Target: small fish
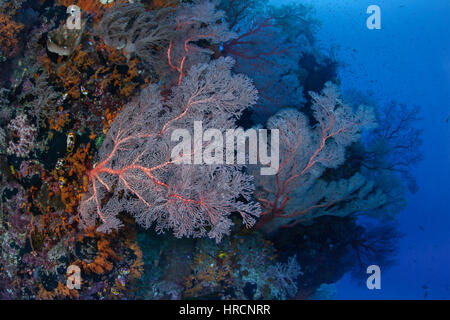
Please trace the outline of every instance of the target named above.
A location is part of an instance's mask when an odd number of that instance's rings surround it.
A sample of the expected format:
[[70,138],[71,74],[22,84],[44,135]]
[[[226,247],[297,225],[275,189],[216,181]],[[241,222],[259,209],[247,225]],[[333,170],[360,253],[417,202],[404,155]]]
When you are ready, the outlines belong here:
[[73,132],[69,132],[67,138],[66,142],[67,146],[66,149],[69,153],[73,152],[75,145],[75,136]]
[[125,286],[126,282],[126,280],[125,276],[121,275],[119,275],[117,279],[119,283],[123,286]]
[[60,188],[62,188],[66,185],[67,181],[64,177],[60,177],[58,183]]
[[63,167],[65,163],[65,159],[61,158],[59,159],[58,160],[56,164],[55,167],[57,170],[63,169],[61,168]]
[[95,141],[95,144],[97,148],[100,148],[101,144],[102,144],[105,137],[104,135],[100,135]]
[[130,271],[128,268],[124,267],[123,267],[119,269],[119,274],[123,275],[127,275],[131,272]]
[[80,86],[80,90],[83,95],[88,95],[89,92],[82,86]]
[[68,93],[64,93],[57,101],[58,106],[59,105],[63,103],[66,99],[68,97]]
[[115,295],[119,295],[119,291],[115,288],[113,288],[115,287],[111,288],[111,292]]

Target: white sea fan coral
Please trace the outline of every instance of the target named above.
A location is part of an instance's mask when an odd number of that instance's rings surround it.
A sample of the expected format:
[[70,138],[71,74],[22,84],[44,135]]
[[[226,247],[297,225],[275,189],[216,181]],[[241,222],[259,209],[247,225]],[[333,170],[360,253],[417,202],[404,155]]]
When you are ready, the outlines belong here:
[[128,104],[115,119],[100,150],[100,161],[90,173],[91,188],[80,204],[80,218],[83,225],[92,225],[98,220],[103,223],[98,230],[107,231],[121,227],[121,222],[116,216],[121,212],[127,212],[134,216],[137,222],[147,229],[155,222],[157,232],[172,229],[176,237],[200,237],[207,236],[220,241],[223,235],[229,233],[232,223],[229,216],[234,212],[240,214],[247,226],[253,225],[260,211],[259,205],[252,201],[254,190],[252,177],[244,172],[241,167],[232,165],[187,165],[176,163],[171,158],[171,133],[176,128],[192,129],[194,121],[203,121],[204,127],[213,127],[220,130],[233,128],[235,119],[239,117],[244,109],[256,102],[256,91],[249,79],[241,75],[232,75],[230,71],[234,62],[231,58],[221,58],[209,64],[203,64],[193,67],[180,86],[172,89],[172,95],[163,101],[158,87],[151,85],[143,90],[140,97]]
[[346,147],[360,139],[362,129],[375,127],[375,118],[371,108],[362,105],[355,110],[342,101],[338,87],[328,82],[320,95],[311,91],[313,116],[316,122],[312,127],[307,116],[293,109],[285,109],[270,118],[267,124],[268,129],[280,129],[280,168],[275,176],[261,176],[255,173],[257,184],[257,198],[264,208],[259,224],[267,233],[277,230],[281,226],[288,226],[326,214],[343,216],[356,212],[373,209],[381,205],[386,201],[382,193],[373,191],[373,183],[368,182],[361,174],[355,174],[352,178],[329,182],[320,179],[326,168],[337,168],[345,162]]

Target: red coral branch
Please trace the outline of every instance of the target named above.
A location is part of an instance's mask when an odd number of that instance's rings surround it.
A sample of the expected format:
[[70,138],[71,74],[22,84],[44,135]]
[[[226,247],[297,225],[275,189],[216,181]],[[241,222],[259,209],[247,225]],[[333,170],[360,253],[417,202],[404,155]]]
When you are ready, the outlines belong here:
[[[91,201],[95,201],[97,214],[106,225],[110,224],[101,212],[101,201],[98,196],[97,191],[97,182],[103,185],[109,193],[113,187],[104,182],[100,175],[104,173],[117,176],[127,190],[133,194],[149,208],[152,206],[136,189],[131,186],[125,175],[128,172],[132,170],[139,170],[153,182],[156,192],[160,186],[169,190],[173,190],[174,188],[156,178],[153,172],[164,168],[171,164],[175,164],[177,160],[169,160],[152,167],[147,167],[135,164],[137,163],[141,155],[137,156],[135,160],[130,164],[120,169],[113,169],[107,165],[116,155],[117,151],[126,143],[131,140],[148,138],[152,136],[156,137],[164,134],[172,122],[179,120],[184,117],[191,108],[195,105],[205,103],[212,102],[214,98],[210,98],[193,101],[203,92],[199,89],[198,91],[192,94],[182,112],[177,116],[165,122],[160,132],[156,134],[149,133],[123,136],[124,134],[121,125],[114,139],[114,145],[109,155],[89,172],[88,175],[93,191],[93,195],[84,201],[81,205],[81,207]],[[213,208],[200,199],[199,201],[185,198],[178,194],[172,193],[169,198],[181,200],[181,203],[185,205],[187,210],[190,211],[191,206],[203,207],[208,214]],[[214,214],[210,213],[211,221],[214,217]]]
[[[271,190],[264,188],[265,193],[274,197],[273,201],[263,198],[259,195],[256,197],[265,209],[261,215],[261,219],[257,223],[256,228],[261,228],[262,226],[276,218],[281,218],[288,219],[304,215],[315,209],[328,207],[346,199],[334,199],[321,204],[316,204],[302,210],[287,214],[285,210],[287,204],[290,199],[289,195],[292,190],[291,187],[295,181],[306,174],[319,162],[331,160],[319,157],[319,155],[330,139],[359,124],[354,122],[349,122],[346,126],[339,128],[333,130],[335,122],[335,115],[329,112],[327,108],[322,106],[328,118],[329,119],[319,119],[320,130],[320,142],[310,157],[307,163],[302,170],[296,173],[297,165],[295,157],[298,149],[302,143],[300,133],[302,129],[290,122],[287,123],[289,130],[295,134],[296,138],[294,142],[289,141],[286,135],[282,135],[283,142],[288,146],[284,159],[280,164],[278,172],[276,175],[276,190]],[[298,220],[292,224],[283,225],[290,228],[303,220]],[[287,176],[283,168],[290,166]]]
[[167,52],[168,65],[179,73],[179,75],[177,83],[178,86],[181,85],[182,80],[185,74],[185,63],[187,59],[190,52],[190,48],[189,43],[193,41],[197,41],[201,39],[205,39],[211,37],[211,35],[196,35],[195,37],[191,37],[187,38],[184,42],[184,48],[183,57],[182,55],[179,59],[178,58],[179,62],[177,65],[174,64],[172,54],[173,47],[174,45],[172,41],[170,43]]
[[[267,59],[271,56],[276,56],[284,54],[287,52],[288,48],[281,48],[281,43],[273,43],[273,45],[265,49],[264,40],[267,40],[272,34],[272,30],[276,26],[272,23],[273,18],[269,17],[262,21],[258,22],[254,22],[248,30],[240,35],[236,38],[224,43],[223,48],[224,53],[243,59],[250,61],[255,60],[251,65],[260,70],[264,64],[276,62]],[[259,49],[255,53],[251,53],[255,48]],[[239,33],[240,29],[236,32]]]

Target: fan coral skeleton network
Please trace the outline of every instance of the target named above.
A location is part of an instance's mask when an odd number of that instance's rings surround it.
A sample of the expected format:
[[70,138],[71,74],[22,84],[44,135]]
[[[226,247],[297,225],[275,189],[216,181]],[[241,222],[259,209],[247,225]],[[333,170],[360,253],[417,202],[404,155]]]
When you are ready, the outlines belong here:
[[151,85],[143,90],[140,97],[128,104],[115,120],[109,131],[100,151],[101,162],[89,172],[91,184],[90,192],[81,203],[80,214],[82,225],[93,225],[98,218],[103,223],[98,231],[106,231],[120,227],[121,223],[117,216],[122,210],[131,213],[139,224],[148,229],[155,221],[157,231],[162,232],[166,229],[173,229],[175,237],[201,237],[207,235],[219,242],[223,234],[228,234],[232,223],[228,216],[234,212],[240,213],[245,224],[249,227],[255,223],[255,219],[259,214],[259,205],[251,201],[254,190],[251,176],[245,173],[239,165],[204,165],[198,166],[178,164],[171,157],[171,133],[175,127],[191,128],[194,121],[201,120],[206,128],[219,128],[223,131],[234,126],[235,119],[240,117],[244,109],[254,104],[257,96],[256,91],[249,79],[242,75],[232,75],[230,70],[235,62],[230,58],[221,58],[208,64],[202,64],[192,67],[180,86],[174,87],[170,96],[164,102],[157,86]]

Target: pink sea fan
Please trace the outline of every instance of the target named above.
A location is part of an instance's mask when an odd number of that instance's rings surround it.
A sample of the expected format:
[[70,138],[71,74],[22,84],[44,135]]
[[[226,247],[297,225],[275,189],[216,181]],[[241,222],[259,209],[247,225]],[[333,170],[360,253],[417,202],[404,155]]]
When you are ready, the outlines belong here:
[[256,91],[249,79],[242,75],[233,75],[230,70],[235,62],[230,58],[221,58],[211,63],[194,66],[179,86],[173,88],[170,96],[164,102],[157,86],[151,85],[143,90],[140,97],[129,103],[115,119],[100,150],[100,162],[90,171],[89,176],[91,184],[89,192],[84,198],[80,206],[80,220],[83,225],[92,226],[97,220],[102,223],[98,231],[108,231],[120,227],[122,223],[117,217],[120,212],[129,212],[141,226],[148,228],[154,223],[158,233],[171,228],[176,237],[209,237],[219,241],[224,234],[228,234],[232,223],[229,215],[234,212],[239,213],[247,226],[253,225],[260,211],[259,205],[251,201],[254,190],[252,177],[244,172],[241,167],[233,165],[193,165],[177,163],[171,159],[171,132],[177,128],[193,128],[194,121],[203,121],[204,127],[215,128],[222,130],[233,128],[235,120],[241,115],[244,109],[255,103]]

